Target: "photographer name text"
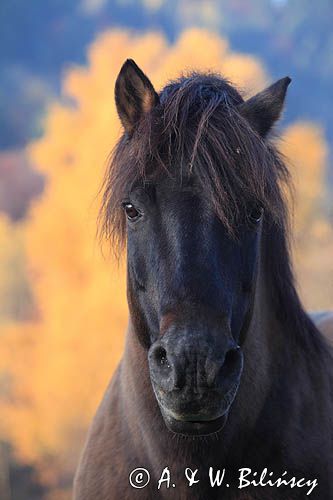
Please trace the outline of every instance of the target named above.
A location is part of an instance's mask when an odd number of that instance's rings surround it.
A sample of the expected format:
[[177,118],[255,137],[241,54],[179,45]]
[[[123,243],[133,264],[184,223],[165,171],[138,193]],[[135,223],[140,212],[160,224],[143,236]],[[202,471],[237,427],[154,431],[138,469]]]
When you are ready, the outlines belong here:
[[[238,469],[237,488],[241,490],[246,488],[253,487],[278,488],[282,487],[297,488],[302,488],[307,496],[311,495],[318,483],[317,479],[311,479],[292,477],[285,471],[278,477],[271,472],[266,468],[259,472],[246,467]],[[133,488],[140,489],[147,487],[151,480],[149,471],[144,468],[140,467],[131,471],[129,475],[129,483]],[[215,469],[209,466],[208,471],[208,479],[211,488],[229,488],[230,484],[227,481],[227,469]],[[171,473],[169,467],[165,467],[156,482],[156,488],[159,490],[163,488],[176,488],[176,484],[172,482]],[[184,476],[189,488],[194,486],[201,482],[199,469],[186,468],[184,471]]]

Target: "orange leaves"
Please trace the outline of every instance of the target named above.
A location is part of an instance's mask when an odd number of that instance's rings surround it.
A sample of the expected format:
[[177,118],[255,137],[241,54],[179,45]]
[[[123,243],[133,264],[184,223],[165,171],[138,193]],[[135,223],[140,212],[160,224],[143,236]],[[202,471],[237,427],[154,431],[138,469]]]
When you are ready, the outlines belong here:
[[333,248],[333,228],[328,218],[333,205],[329,203],[330,198],[326,188],[325,180],[328,154],[328,150],[321,127],[310,123],[302,122],[291,126],[285,131],[281,145],[282,152],[288,157],[295,185],[295,235],[294,253],[295,267],[300,287],[301,295],[306,306],[310,308],[323,309],[333,307],[333,268],[332,264]]
[[284,134],[281,149],[289,160],[296,191],[296,214],[297,232],[305,232],[309,227],[310,223],[318,217],[319,205],[325,194],[323,191],[328,152],[323,133],[320,127],[310,123],[305,122],[301,122],[287,128]]
[[30,301],[30,296],[25,274],[25,262],[22,244],[23,237],[21,225],[14,226],[4,215],[0,217],[0,314],[0,324],[8,322],[12,318],[23,318],[28,316]]

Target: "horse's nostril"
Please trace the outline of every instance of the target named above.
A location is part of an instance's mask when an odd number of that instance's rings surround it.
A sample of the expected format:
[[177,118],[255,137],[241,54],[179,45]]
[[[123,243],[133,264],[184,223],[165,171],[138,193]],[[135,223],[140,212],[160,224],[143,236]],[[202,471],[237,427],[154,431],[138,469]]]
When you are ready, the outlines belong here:
[[172,391],[174,384],[175,373],[173,361],[172,354],[168,354],[167,350],[167,346],[165,346],[161,343],[155,343],[151,348],[149,355],[149,365],[150,373],[153,382],[158,389],[167,392]]
[[237,360],[239,355],[239,351],[240,347],[238,345],[237,347],[228,351],[225,357],[223,368],[227,368],[232,367]]
[[167,356],[166,350],[162,347],[160,346],[154,351],[155,361],[162,367],[164,367],[170,369],[171,367],[168,359]]

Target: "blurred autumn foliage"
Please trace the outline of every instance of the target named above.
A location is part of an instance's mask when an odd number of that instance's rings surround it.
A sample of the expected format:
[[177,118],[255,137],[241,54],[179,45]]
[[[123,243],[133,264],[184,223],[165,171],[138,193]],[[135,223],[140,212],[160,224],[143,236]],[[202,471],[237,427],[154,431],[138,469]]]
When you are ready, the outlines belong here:
[[9,215],[12,220],[17,220],[23,218],[27,210],[31,198],[41,193],[43,186],[43,179],[41,175],[34,171],[28,163],[26,156],[22,151],[16,150],[9,150],[5,151],[0,151],[0,211]]
[[0,316],[0,326],[11,321],[13,317],[21,320],[28,319],[31,314],[31,297],[25,270],[25,258],[23,246],[23,231],[21,225],[13,225],[6,216],[2,215],[0,218]]
[[[66,104],[55,103],[49,109],[43,138],[28,147],[28,158],[47,179],[43,194],[37,199],[25,220],[17,227],[4,220],[0,220],[0,264],[1,282],[0,295],[12,296],[16,281],[23,283],[28,275],[32,296],[29,303],[33,313],[29,316],[11,315],[21,320],[4,324],[0,331],[0,436],[11,444],[18,460],[36,466],[41,481],[50,487],[49,499],[69,498],[68,490],[87,427],[121,354],[127,317],[124,263],[119,265],[109,256],[103,257],[95,237],[100,187],[107,157],[121,130],[114,104],[113,85],[121,65],[127,57],[134,58],[150,77],[158,90],[169,79],[190,68],[217,70],[226,75],[236,84],[252,93],[263,87],[269,80],[260,62],[253,57],[232,52],[226,40],[205,31],[192,29],[184,32],[174,45],[169,45],[163,36],[154,33],[138,36],[118,30],[103,33],[89,49],[87,67],[72,68],[63,79],[63,95]],[[306,304],[320,308],[333,306],[332,269],[333,234],[328,217],[328,194],[324,192],[327,152],[322,130],[309,122],[291,125],[284,133],[281,148],[290,159],[296,182],[296,243],[297,271]],[[8,259],[12,261],[13,272],[7,279]],[[5,300],[1,306],[9,310],[13,306]]]
[[332,220],[333,214],[332,194],[327,182],[328,148],[325,142],[323,132],[319,126],[302,122],[290,126],[284,131],[281,149],[288,159],[293,177],[295,189],[294,224],[294,256],[295,268],[301,294],[304,304],[310,309],[322,310],[333,308],[333,234]]

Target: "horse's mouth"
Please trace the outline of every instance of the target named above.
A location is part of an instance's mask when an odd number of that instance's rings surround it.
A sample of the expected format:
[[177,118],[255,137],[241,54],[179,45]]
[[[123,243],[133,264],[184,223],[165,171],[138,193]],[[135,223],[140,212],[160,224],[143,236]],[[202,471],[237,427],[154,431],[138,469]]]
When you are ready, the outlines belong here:
[[174,433],[192,436],[201,436],[213,434],[223,429],[226,423],[230,409],[237,393],[239,385],[239,379],[237,379],[225,395],[217,402],[210,402],[206,399],[203,403],[202,400],[199,405],[192,401],[191,404],[184,405],[174,404],[166,399],[164,394],[157,390],[155,392],[164,421],[168,429]]
[[187,436],[204,436],[215,433],[221,430],[224,426],[227,420],[228,415],[228,411],[223,415],[218,417],[211,420],[205,419],[192,420],[178,419],[162,411],[165,423],[169,430],[177,434],[181,434]]

